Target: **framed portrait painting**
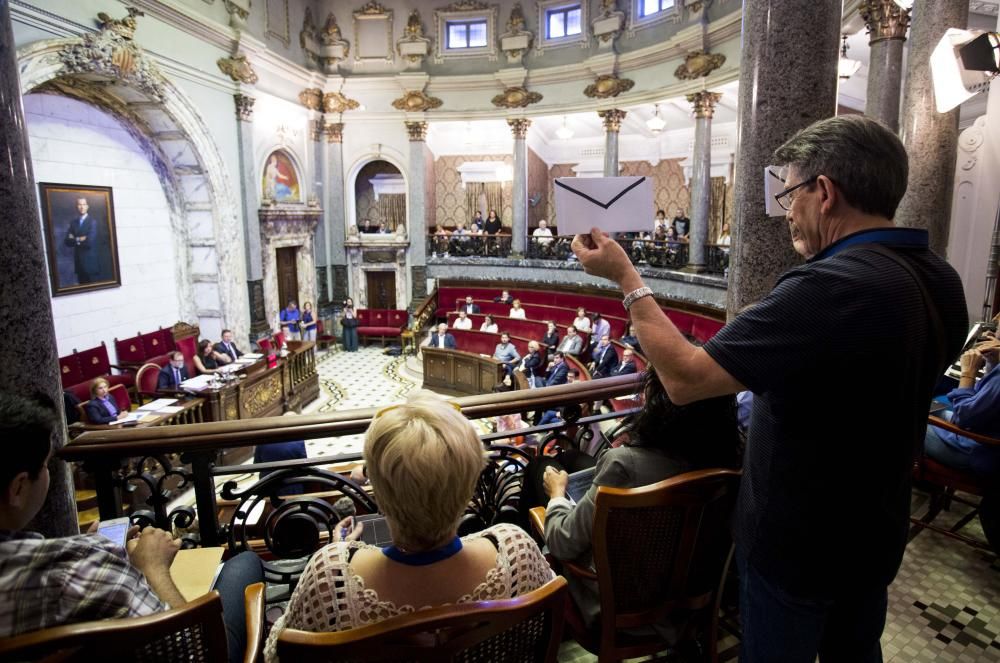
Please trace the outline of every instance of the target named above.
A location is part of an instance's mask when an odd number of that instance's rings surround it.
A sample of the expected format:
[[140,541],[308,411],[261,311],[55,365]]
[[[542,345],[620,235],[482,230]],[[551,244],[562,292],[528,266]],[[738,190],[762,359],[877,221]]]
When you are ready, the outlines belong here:
[[121,286],[112,189],[108,187],[47,183],[39,183],[42,218],[47,250],[48,264],[53,297]]

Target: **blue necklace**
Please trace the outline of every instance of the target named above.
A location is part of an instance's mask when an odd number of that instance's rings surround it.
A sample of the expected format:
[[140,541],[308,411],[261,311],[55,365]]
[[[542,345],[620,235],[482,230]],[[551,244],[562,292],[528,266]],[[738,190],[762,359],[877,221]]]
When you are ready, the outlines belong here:
[[456,535],[452,541],[440,548],[424,552],[408,553],[393,545],[381,549],[382,553],[393,561],[412,566],[426,566],[449,558],[461,551],[463,546],[460,538]]

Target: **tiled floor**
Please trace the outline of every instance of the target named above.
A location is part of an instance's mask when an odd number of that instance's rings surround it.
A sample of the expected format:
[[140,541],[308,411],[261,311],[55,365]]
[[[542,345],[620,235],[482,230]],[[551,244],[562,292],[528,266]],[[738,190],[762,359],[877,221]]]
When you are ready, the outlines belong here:
[[[934,532],[923,531],[908,546],[898,577],[890,589],[887,623],[882,640],[884,657],[887,663],[960,662],[1000,662],[1000,563],[996,555],[982,552]],[[307,412],[321,412],[399,403],[413,390],[421,387],[402,368],[403,358],[385,356],[379,347],[369,347],[354,353],[335,352],[322,354],[318,362],[323,398],[308,408]],[[306,444],[311,457],[360,450],[362,435],[342,438],[314,440]],[[579,663],[597,660],[573,642],[567,642],[561,647],[559,661]],[[721,642],[722,660],[737,661],[738,639],[728,633]],[[950,524],[964,514],[966,507],[957,505],[939,517],[939,523]],[[974,520],[965,531],[983,539],[978,520]],[[914,504],[917,509],[923,502],[922,496],[916,495]]]

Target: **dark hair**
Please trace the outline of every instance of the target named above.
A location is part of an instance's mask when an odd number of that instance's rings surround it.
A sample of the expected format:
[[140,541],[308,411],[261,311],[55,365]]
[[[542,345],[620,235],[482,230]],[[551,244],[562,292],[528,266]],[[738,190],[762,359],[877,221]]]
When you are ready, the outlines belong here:
[[738,452],[739,440],[735,399],[733,395],[705,399],[682,406],[674,404],[669,398],[654,369],[650,366],[645,374],[643,388],[645,404],[633,422],[630,446],[640,446],[659,449],[679,461],[687,462],[694,469],[717,467],[737,467],[739,463]]
[[182,360],[184,359],[184,355],[182,351],[178,350],[175,350],[168,353],[168,360],[172,361],[179,355]]
[[575,378],[579,378],[581,372],[577,369],[572,369],[567,372]]
[[776,150],[774,156],[776,163],[793,167],[803,181],[824,174],[833,181],[849,205],[864,212],[892,219],[907,187],[908,161],[906,150],[897,135],[875,120],[859,115],[843,115],[819,121],[801,130]]
[[28,397],[6,393],[0,393],[0,438],[5,439],[4,461],[0,466],[0,487],[6,489],[14,478],[22,472],[26,472],[33,481],[42,469],[52,446],[52,438],[58,422],[56,407],[52,400],[43,394],[38,394]]
[[202,339],[198,344],[198,351],[201,355],[206,347],[211,347],[212,345],[211,341],[207,339]]
[[564,359],[565,357],[563,352],[558,352],[558,351],[553,354],[553,359],[557,358]]
[[223,329],[221,333],[220,337],[225,335],[227,333],[231,333],[233,332],[229,329]]

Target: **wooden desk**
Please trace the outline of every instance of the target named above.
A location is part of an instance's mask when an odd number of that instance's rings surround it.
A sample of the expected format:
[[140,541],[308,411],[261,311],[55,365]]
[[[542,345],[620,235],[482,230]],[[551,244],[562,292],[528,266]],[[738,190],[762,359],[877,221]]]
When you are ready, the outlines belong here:
[[495,359],[475,353],[447,349],[424,347],[422,351],[423,359],[424,387],[437,387],[468,394],[479,394],[488,393],[503,380],[504,373],[502,363]]

